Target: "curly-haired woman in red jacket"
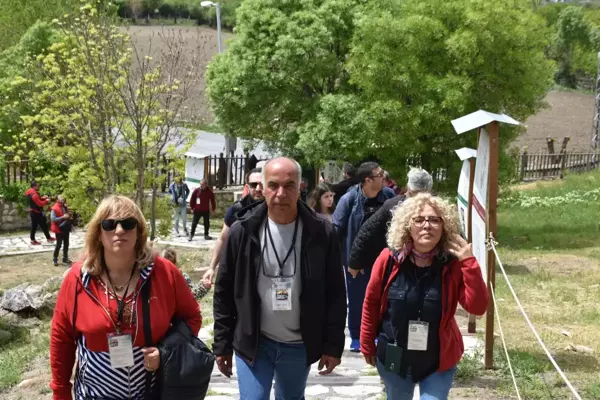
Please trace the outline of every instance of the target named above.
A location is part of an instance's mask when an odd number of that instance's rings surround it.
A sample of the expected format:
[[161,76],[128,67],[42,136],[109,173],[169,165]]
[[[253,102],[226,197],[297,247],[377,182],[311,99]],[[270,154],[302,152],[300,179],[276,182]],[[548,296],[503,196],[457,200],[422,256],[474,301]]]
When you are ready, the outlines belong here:
[[[164,337],[174,316],[186,322],[196,335],[202,325],[199,306],[180,271],[169,261],[154,255],[147,242],[146,222],[140,210],[131,199],[121,196],[111,196],[101,203],[89,224],[86,239],[84,257],[71,268],[60,289],[52,322],[50,350],[52,376],[51,385],[54,400],[89,399],[144,399],[146,371],[154,371],[160,367],[160,356],[157,347],[146,347],[142,317],[141,289],[151,277],[152,283],[149,299],[152,339],[158,343]],[[77,364],[73,397],[70,379],[77,354]]]
[[464,350],[461,334],[454,318],[458,303],[471,314],[480,315],[487,309],[488,295],[478,263],[472,254],[471,245],[458,235],[458,219],[454,208],[443,199],[424,193],[408,199],[395,209],[388,233],[388,249],[383,250],[374,265],[364,300],[360,340],[362,352],[367,363],[376,366],[385,385],[388,399],[395,400],[412,399],[415,384],[419,383],[421,398],[441,400],[447,399],[458,363]]

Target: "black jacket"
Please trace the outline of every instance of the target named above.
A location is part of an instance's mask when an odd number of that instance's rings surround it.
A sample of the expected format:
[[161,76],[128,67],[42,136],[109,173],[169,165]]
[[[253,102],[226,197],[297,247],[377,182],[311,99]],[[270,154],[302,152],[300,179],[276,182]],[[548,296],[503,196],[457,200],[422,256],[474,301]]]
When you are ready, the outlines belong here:
[[[300,323],[302,338],[305,345],[308,365],[318,361],[323,354],[340,358],[345,344],[346,297],[345,280],[341,258],[340,242],[331,223],[317,214],[302,202],[298,200],[298,211],[303,224],[301,252],[301,268],[302,290],[300,297],[301,310]],[[257,348],[260,332],[260,299],[256,288],[261,252],[259,236],[259,228],[267,217],[267,205],[263,202],[231,227],[229,238],[222,254],[214,292],[214,339],[213,350],[215,355],[227,355],[235,352],[253,365],[256,358]]]
[[238,201],[236,201],[226,213],[225,217],[224,222],[230,228],[236,220],[242,219],[245,214],[250,211],[264,200],[256,201],[248,194]]
[[359,183],[358,177],[353,177],[343,180],[336,184],[332,185],[334,193],[334,203],[337,204],[343,195],[347,192],[349,188]]
[[389,224],[392,218],[392,210],[407,198],[404,196],[396,196],[386,201],[360,228],[352,245],[348,264],[351,269],[360,270],[367,268],[371,268],[382,250],[387,247],[387,241],[386,237]]

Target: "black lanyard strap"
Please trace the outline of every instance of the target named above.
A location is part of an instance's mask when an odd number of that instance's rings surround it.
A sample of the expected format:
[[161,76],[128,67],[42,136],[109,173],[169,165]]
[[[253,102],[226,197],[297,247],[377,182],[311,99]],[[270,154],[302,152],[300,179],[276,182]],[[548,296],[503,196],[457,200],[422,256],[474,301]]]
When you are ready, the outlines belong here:
[[292,276],[294,276],[296,272],[297,263],[296,258],[296,251],[295,249],[296,245],[297,235],[299,224],[299,218],[297,217],[295,221],[294,231],[290,247],[287,252],[283,260],[281,260],[277,251],[269,225],[269,220],[266,221],[265,226],[265,244],[261,253],[262,259],[263,269],[263,273],[265,276],[272,277],[265,272],[264,252],[267,248],[266,238],[268,237],[279,268],[279,271],[277,277],[282,277],[285,265],[291,254],[294,253],[294,267]]
[[102,264],[114,295],[117,302],[117,319],[116,323],[118,330],[122,322],[123,317],[126,303],[126,299],[130,285],[132,279],[134,275],[136,270],[135,265],[132,267],[131,274],[127,283],[123,296],[120,299],[113,285],[107,266],[102,256]]

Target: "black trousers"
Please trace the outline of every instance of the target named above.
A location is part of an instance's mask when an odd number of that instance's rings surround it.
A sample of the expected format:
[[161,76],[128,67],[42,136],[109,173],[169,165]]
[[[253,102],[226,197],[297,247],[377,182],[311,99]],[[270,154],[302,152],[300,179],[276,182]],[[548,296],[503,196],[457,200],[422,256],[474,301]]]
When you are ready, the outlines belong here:
[[62,245],[64,244],[63,251],[63,261],[66,262],[68,261],[68,256],[69,242],[70,232],[66,232],[64,233],[56,233],[56,243],[54,251],[53,260],[56,261],[58,260],[58,256]]
[[30,212],[31,224],[30,237],[31,241],[35,241],[35,236],[38,226],[41,228],[46,238],[46,239],[50,239],[50,236],[46,219],[44,214],[31,211]]
[[210,212],[208,211],[195,211],[193,217],[191,229],[191,236],[192,238],[195,234],[196,228],[201,217],[203,218],[204,232],[204,236],[208,236],[209,234],[210,220]]

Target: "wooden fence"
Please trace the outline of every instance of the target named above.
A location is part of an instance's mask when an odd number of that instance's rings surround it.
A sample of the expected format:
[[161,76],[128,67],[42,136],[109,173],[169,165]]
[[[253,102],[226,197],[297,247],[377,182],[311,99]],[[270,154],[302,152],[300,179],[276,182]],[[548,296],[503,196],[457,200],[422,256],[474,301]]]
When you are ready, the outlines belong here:
[[20,161],[5,161],[4,182],[5,186],[6,185],[25,182],[28,183],[32,180],[32,175],[29,170],[29,164],[27,160],[22,160]]
[[[258,162],[264,160],[251,157],[248,155],[242,155],[226,157],[221,153],[217,156],[207,156],[204,160],[204,174],[210,187],[215,187],[221,189],[233,186],[239,186],[244,185],[245,176],[249,171],[255,167],[252,161]],[[227,180],[228,170],[230,178],[229,181]]]
[[525,151],[519,156],[518,167],[518,175],[521,181],[526,180],[535,180],[549,178],[563,177],[565,173],[579,173],[591,171],[599,168],[599,153],[568,153],[570,152],[556,154],[542,153],[530,154]]

